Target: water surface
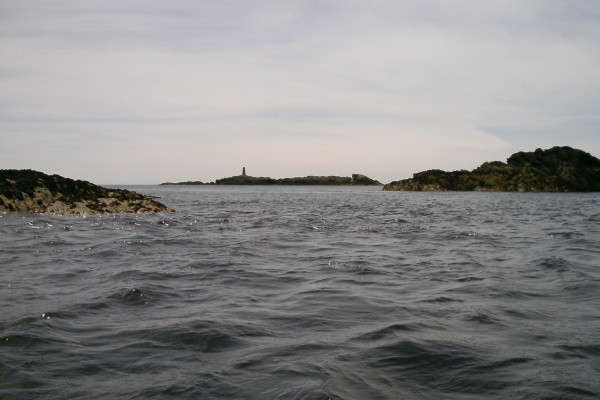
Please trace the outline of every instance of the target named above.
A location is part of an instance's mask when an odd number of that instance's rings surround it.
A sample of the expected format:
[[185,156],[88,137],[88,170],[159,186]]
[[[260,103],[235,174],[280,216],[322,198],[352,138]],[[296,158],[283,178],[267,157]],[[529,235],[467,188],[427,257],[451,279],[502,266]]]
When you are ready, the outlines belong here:
[[600,396],[600,194],[472,193],[381,192],[379,188],[353,187],[146,186],[128,188],[158,196],[178,213],[81,217],[7,214],[0,217],[0,393],[2,399],[198,399],[483,399],[586,399]]

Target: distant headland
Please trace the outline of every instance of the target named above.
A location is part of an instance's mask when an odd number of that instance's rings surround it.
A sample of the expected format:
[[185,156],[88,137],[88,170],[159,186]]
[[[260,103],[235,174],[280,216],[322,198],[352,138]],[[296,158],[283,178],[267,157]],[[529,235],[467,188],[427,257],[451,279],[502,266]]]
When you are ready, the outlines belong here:
[[566,146],[562,147],[557,146],[546,150],[538,149],[533,152],[518,152],[509,157],[506,163],[498,161],[484,163],[479,167],[471,171],[466,170],[447,172],[440,170],[431,170],[415,173],[412,178],[392,182],[384,186],[383,190],[390,191],[503,191],[526,192],[591,192],[600,191],[600,160],[586,152]]
[[162,185],[327,185],[350,186],[382,186],[380,182],[361,174],[354,174],[350,177],[330,176],[312,176],[276,179],[268,177],[255,177],[247,175],[244,166],[240,175],[219,179],[212,183],[204,183],[200,181],[189,181],[173,183],[169,182],[159,184]]
[[108,189],[85,181],[69,179],[58,175],[48,175],[41,172],[30,170],[0,170],[0,212],[40,213],[57,214],[78,214],[133,213],[170,211],[166,206],[150,197],[131,191],[120,189]]

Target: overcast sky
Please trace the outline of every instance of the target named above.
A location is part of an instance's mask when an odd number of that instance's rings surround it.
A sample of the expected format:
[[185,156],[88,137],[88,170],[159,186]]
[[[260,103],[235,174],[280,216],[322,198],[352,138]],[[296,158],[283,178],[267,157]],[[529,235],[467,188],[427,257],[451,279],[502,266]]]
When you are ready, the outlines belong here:
[[369,0],[238,0],[18,1],[0,0],[0,168],[29,168],[101,184],[150,184],[168,181],[198,180],[207,181],[240,174],[243,166],[251,176],[284,177],[362,173],[384,182],[410,177],[414,172],[435,168],[447,170],[473,169],[485,161],[504,160],[513,153],[566,144],[600,156],[600,1],[545,0]]

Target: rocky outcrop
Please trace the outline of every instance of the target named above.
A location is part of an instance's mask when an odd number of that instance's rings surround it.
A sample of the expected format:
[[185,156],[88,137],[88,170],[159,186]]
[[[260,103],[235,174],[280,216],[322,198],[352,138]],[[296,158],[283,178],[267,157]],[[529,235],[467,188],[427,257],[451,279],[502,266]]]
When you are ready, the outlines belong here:
[[538,149],[533,152],[522,152],[516,153],[509,157],[506,163],[498,161],[484,163],[479,167],[471,171],[464,170],[449,172],[438,170],[430,170],[414,174],[413,178],[392,182],[384,186],[383,190],[394,191],[507,191],[530,192],[585,192],[600,191],[600,160],[584,151],[565,146],[566,147],[555,147],[546,150]]
[[352,177],[352,185],[376,186],[381,186],[382,184],[378,181],[361,174],[353,174]]
[[207,184],[200,181],[185,181],[183,182],[167,182],[159,184],[160,185],[205,185]]
[[269,177],[254,177],[246,175],[242,175],[220,179],[215,181],[215,185],[325,185],[336,185],[341,186],[360,185],[364,186],[369,185],[381,185],[381,183],[364,175],[358,174],[353,174],[352,177],[326,176],[314,176],[274,179]]
[[268,177],[254,177],[246,175],[240,175],[220,179],[215,180],[215,185],[272,185],[276,184],[276,180],[272,178]]
[[95,185],[89,182],[65,178],[58,175],[49,175],[31,170],[0,170],[0,212],[42,213],[57,214],[91,214],[114,213],[132,213],[168,211],[167,207],[150,197],[139,194],[135,192],[121,189],[110,189]]

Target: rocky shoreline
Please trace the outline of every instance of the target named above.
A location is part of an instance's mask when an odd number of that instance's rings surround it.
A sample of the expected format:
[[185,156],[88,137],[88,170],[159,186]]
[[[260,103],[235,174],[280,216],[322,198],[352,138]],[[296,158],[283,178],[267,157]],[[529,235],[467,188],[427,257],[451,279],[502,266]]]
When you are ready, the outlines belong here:
[[440,170],[430,170],[414,174],[412,178],[392,182],[384,186],[383,190],[388,191],[501,191],[524,192],[593,192],[600,191],[600,160],[586,152],[566,146],[562,147],[557,146],[546,150],[538,149],[533,152],[522,152],[516,153],[509,157],[506,163],[498,161],[484,163],[479,167],[471,171],[466,170],[447,172]]
[[148,196],[122,189],[109,189],[84,181],[65,178],[58,175],[48,175],[41,172],[30,170],[0,170],[0,212],[39,213],[67,215],[82,214],[131,213],[161,212],[170,210],[165,205]]
[[[538,149],[533,152],[518,152],[509,157],[505,163],[499,161],[487,162],[472,171],[463,170],[448,172],[440,170],[429,170],[413,174],[412,178],[392,182],[383,186],[383,191],[501,191],[524,192],[600,192],[600,160],[584,151],[564,146],[544,150]],[[39,213],[68,215],[79,214],[139,213],[173,211],[153,198],[123,189],[109,189],[84,181],[71,179],[31,170],[0,170],[0,212]],[[380,182],[360,174],[354,174],[350,177],[328,176],[315,176],[275,179],[267,177],[254,177],[246,175],[244,169],[242,175],[217,180],[209,185],[300,185],[381,186]],[[164,183],[160,185],[207,185],[199,180],[175,183]]]

